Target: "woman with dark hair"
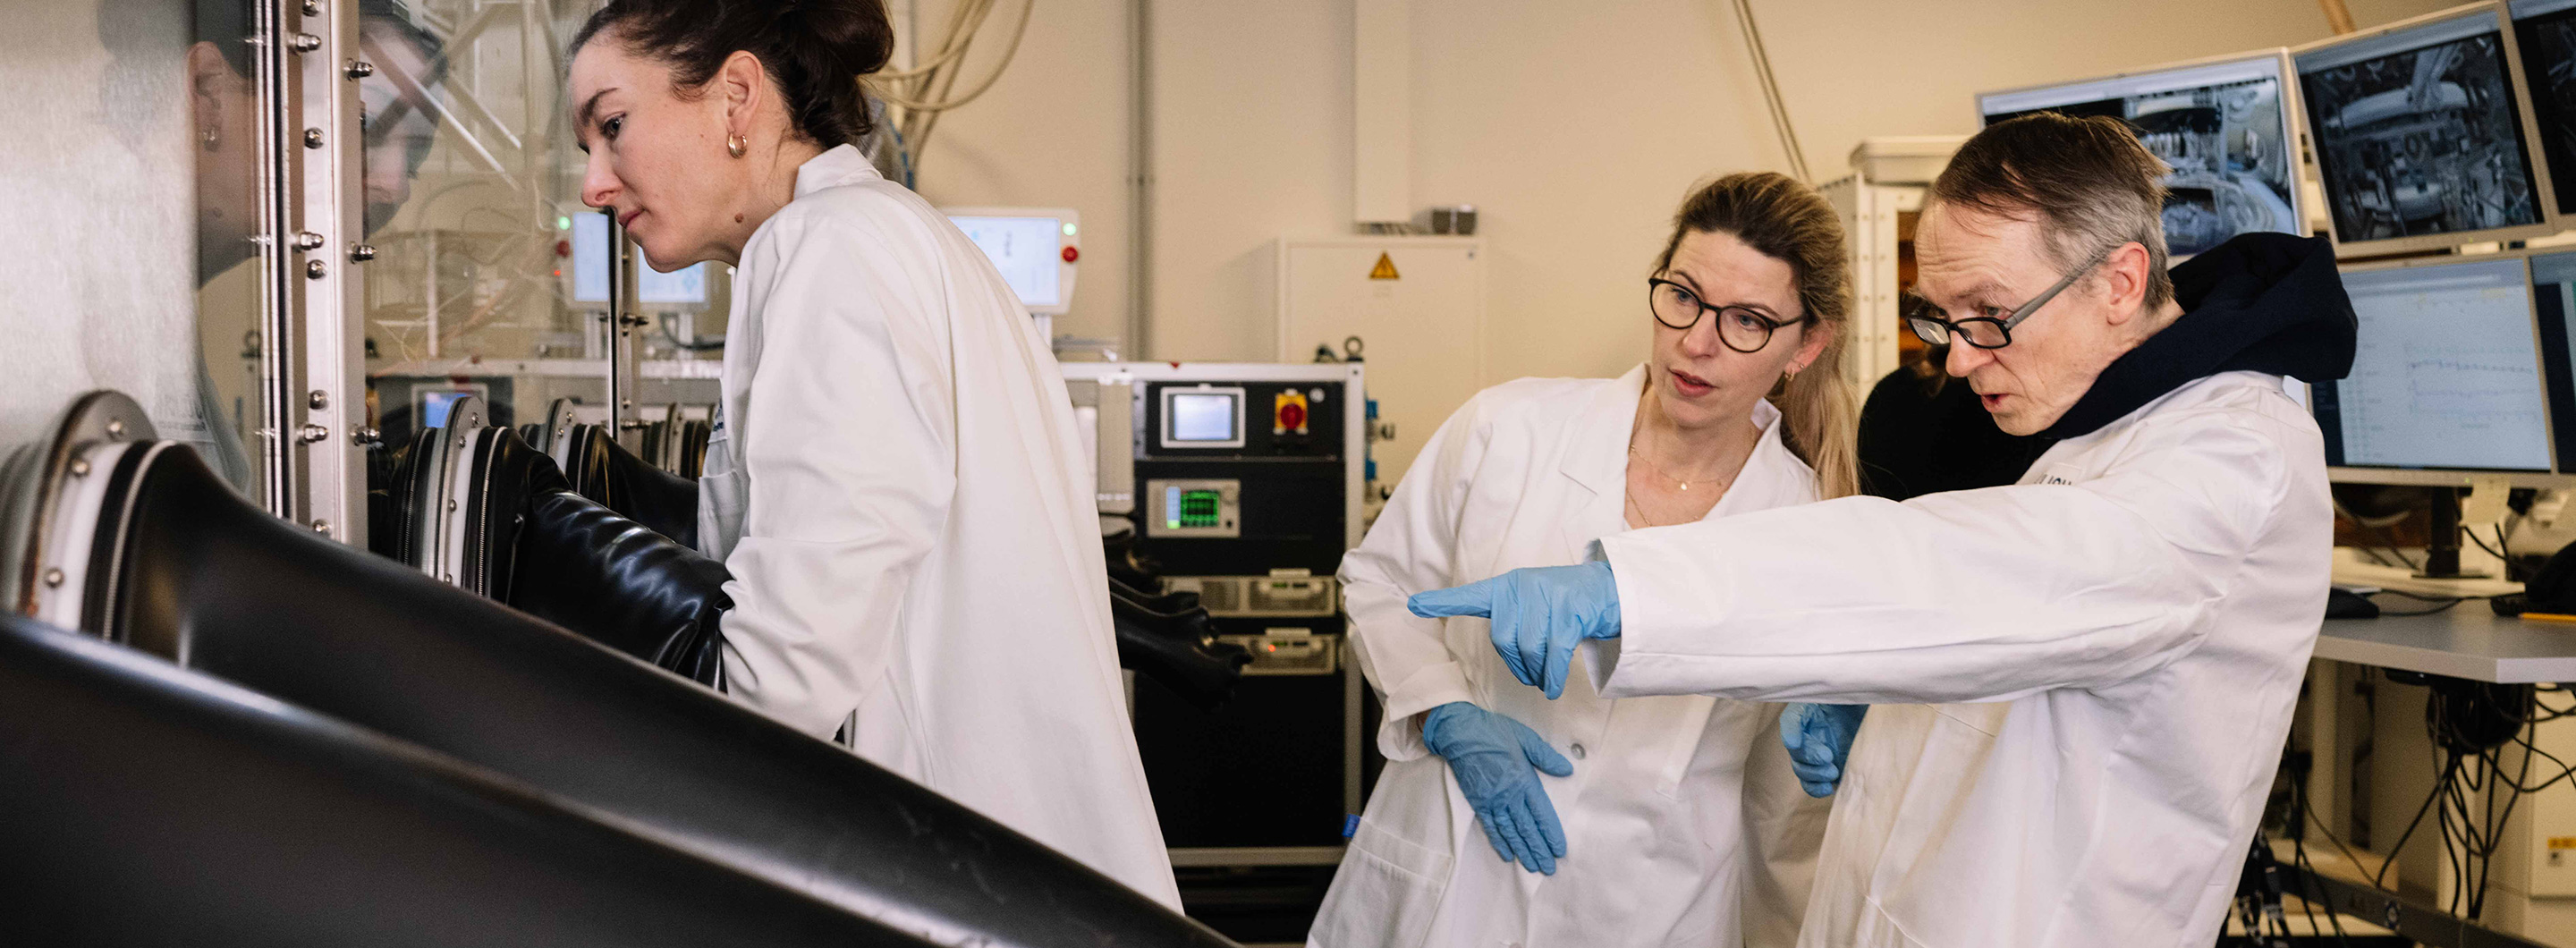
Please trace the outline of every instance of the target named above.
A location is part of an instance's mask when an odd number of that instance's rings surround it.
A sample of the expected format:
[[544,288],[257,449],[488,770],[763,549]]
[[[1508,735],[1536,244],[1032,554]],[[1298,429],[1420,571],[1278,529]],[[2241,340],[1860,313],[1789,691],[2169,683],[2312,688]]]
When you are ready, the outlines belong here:
[[871,124],[858,80],[886,64],[893,34],[878,0],[614,0],[595,14],[574,39],[569,83],[578,141],[589,155],[582,199],[609,212],[664,273],[707,260],[737,268],[716,425],[700,485],[700,545],[729,569],[721,680],[734,698],[819,738],[841,732],[856,751],[1173,906],[1179,901],[1123,705],[1086,451],[1048,343],[987,258],[943,216],[910,191],[884,180],[852,144]]
[[1644,288],[1653,341],[1644,363],[1617,379],[1523,379],[1485,390],[1443,424],[1341,572],[1361,667],[1385,700],[1378,742],[1388,761],[1311,936],[1323,948],[1465,945],[1785,945],[1796,937],[1826,806],[1808,797],[1776,731],[1784,706],[1692,696],[1610,700],[1574,674],[1561,697],[1518,686],[1477,620],[1426,619],[1407,610],[1407,597],[1521,567],[1583,563],[1598,538],[1632,529],[1721,518],[1856,493],[1853,430],[1839,347],[1849,307],[1842,226],[1816,190],[1776,173],[1742,173],[1715,179],[1686,198]]

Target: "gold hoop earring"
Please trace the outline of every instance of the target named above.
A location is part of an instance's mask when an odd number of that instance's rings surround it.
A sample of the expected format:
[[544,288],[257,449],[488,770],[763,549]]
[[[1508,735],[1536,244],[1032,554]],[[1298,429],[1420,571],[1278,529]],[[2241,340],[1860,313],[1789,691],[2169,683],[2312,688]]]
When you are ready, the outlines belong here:
[[729,135],[726,144],[726,149],[729,156],[738,159],[744,157],[748,143],[742,135]]

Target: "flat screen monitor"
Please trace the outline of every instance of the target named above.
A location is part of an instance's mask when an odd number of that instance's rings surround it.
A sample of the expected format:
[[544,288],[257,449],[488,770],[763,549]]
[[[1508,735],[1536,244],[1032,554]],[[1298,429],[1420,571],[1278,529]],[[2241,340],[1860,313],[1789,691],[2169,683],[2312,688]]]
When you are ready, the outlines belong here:
[[2559,474],[2576,473],[2576,251],[2551,253],[2535,252],[2529,256],[2530,279],[2537,324],[2537,340],[2547,392]]
[[[2509,6],[2527,90],[2550,180],[2576,180],[2576,0],[2514,0]],[[2576,217],[2576,192],[2555,195],[2557,214]]]
[[706,272],[708,264],[702,262],[668,273],[659,272],[648,266],[638,267],[636,271],[637,299],[640,304],[689,307],[702,305],[707,302]]
[[1239,387],[1202,386],[1189,388],[1168,387],[1161,390],[1162,448],[1241,448],[1245,442],[1245,390]]
[[1023,304],[1034,315],[1062,315],[1068,312],[1080,250],[1078,214],[1069,208],[947,208],[942,210],[986,255]]
[[574,300],[581,303],[608,303],[610,294],[610,216],[600,212],[578,212],[569,215],[572,224],[570,242],[572,261]]
[[2324,437],[2330,467],[2379,471],[2338,472],[2338,479],[2372,481],[2399,472],[2487,472],[2547,475],[2552,469],[2552,442],[2530,280],[2520,254],[2461,261],[2346,269],[2342,279],[2359,321],[2357,352],[2348,378],[2312,384],[2310,403]]
[[2178,259],[2197,254],[2243,232],[2305,233],[2295,136],[2288,102],[2285,51],[2275,49],[2079,81],[1982,94],[1977,99],[1986,126],[2031,113],[2054,112],[2077,117],[2106,116],[2123,120],[2135,130],[2144,145],[2172,168],[2162,220],[2170,254]]
[[2518,54],[2505,39],[2504,8],[2484,2],[2302,47],[2292,53],[2334,237],[2342,253],[2378,254],[2532,236],[2545,232],[2550,187],[2533,160],[2531,119],[2519,89]]

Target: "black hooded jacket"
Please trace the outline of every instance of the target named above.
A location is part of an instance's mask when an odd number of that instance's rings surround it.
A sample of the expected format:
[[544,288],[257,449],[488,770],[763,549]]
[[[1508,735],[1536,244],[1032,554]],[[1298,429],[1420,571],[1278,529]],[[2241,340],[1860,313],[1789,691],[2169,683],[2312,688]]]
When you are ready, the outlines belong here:
[[2357,320],[2338,273],[2330,241],[2275,233],[2242,234],[2170,270],[2183,316],[2105,368],[2088,391],[2041,436],[2062,440],[2092,433],[2191,381],[2225,372],[2250,370],[2316,382],[2345,378],[2351,367],[2356,348]]

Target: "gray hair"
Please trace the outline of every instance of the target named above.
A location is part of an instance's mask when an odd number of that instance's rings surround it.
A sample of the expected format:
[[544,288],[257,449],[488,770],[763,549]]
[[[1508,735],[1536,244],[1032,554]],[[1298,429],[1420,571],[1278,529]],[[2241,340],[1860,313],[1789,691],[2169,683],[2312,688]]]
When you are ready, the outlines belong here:
[[1967,140],[1930,187],[1929,200],[2039,224],[2049,256],[2060,270],[2070,269],[2097,253],[2131,242],[2142,244],[2149,256],[2148,282],[2142,305],[2151,312],[2174,298],[2162,221],[2169,167],[2143,147],[2128,124],[2111,117],[2074,118],[2054,113],[2037,113],[1999,122]]

